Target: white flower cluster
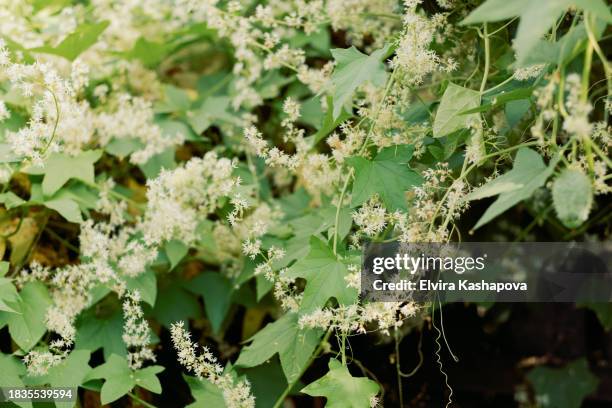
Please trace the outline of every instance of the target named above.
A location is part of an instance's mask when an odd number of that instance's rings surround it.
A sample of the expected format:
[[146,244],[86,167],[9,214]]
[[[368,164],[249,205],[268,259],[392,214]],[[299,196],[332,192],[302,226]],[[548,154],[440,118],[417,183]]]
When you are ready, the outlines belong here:
[[513,78],[519,81],[525,81],[534,78],[538,77],[543,71],[547,64],[533,64],[535,65],[530,65],[522,68],[518,68],[514,71]]
[[11,114],[4,101],[0,100],[0,122],[2,122],[7,119],[11,116]]
[[164,135],[161,128],[154,123],[154,114],[151,102],[142,98],[123,93],[117,97],[116,107],[113,112],[102,112],[95,117],[97,134],[101,145],[106,145],[114,139],[136,139],[144,146],[130,155],[130,162],[137,164],[144,164],[153,156],[160,153],[169,148],[181,145],[184,141],[184,137],[179,133],[172,135]]
[[255,398],[251,394],[250,385],[247,380],[239,381],[235,380],[229,373],[223,373],[223,367],[218,363],[217,359],[210,351],[207,347],[203,347],[203,352],[198,355],[196,344],[192,342],[190,335],[184,328],[184,322],[180,321],[171,325],[171,333],[172,341],[177,352],[179,362],[199,378],[208,380],[222,390],[225,403],[228,408],[254,408],[255,404]]
[[368,327],[372,326],[370,330],[377,330],[381,332],[385,335],[389,335],[389,330],[398,328],[402,326],[405,319],[415,316],[419,309],[417,304],[412,302],[374,302],[361,305],[355,304],[348,306],[340,306],[334,309],[324,308],[300,317],[299,324],[301,328],[316,328],[331,329],[344,334],[363,334],[369,332]]
[[379,201],[378,197],[374,197],[366,202],[357,210],[353,212],[353,219],[355,223],[360,229],[362,233],[369,237],[374,237],[383,231],[387,224],[387,214],[385,209]]
[[94,131],[92,113],[88,103],[79,100],[77,96],[87,82],[82,77],[87,70],[77,59],[72,65],[72,69],[75,74],[72,79],[64,79],[51,64],[36,62],[32,64],[25,64],[12,61],[5,43],[0,39],[0,80],[8,79],[13,89],[19,91],[24,98],[31,103],[31,115],[27,125],[14,132],[7,132],[6,138],[14,153],[35,164],[41,164],[47,153],[60,150],[74,154],[80,152],[82,148],[92,141]]
[[592,131],[592,125],[589,120],[589,115],[592,109],[591,104],[582,100],[581,97],[581,77],[577,74],[571,74],[567,76],[566,81],[568,89],[568,94],[565,103],[569,116],[564,119],[563,128],[570,134],[575,135],[581,138],[590,136]]
[[147,182],[147,206],[144,218],[139,227],[144,235],[145,242],[150,245],[159,244],[170,239],[178,239],[188,244],[194,242],[196,238],[195,232],[199,221],[203,220],[218,207],[222,198],[232,196],[236,187],[240,184],[240,178],[232,176],[234,165],[232,160],[218,156],[216,152],[212,151],[205,154],[203,158],[193,158],[183,165],[173,170],[163,170],[156,179]]
[[125,294],[123,305],[124,322],[122,339],[128,348],[128,353],[127,357],[129,365],[133,370],[141,368],[144,362],[149,361],[155,361],[155,356],[152,350],[148,347],[150,343],[150,332],[149,325],[143,317],[143,311],[140,305],[141,299],[138,291],[130,291]]
[[[416,85],[421,84],[426,76],[441,68],[441,62],[439,57],[433,50],[429,49],[430,44],[434,41],[434,36],[437,28],[436,19],[430,19],[416,11],[421,0],[405,0],[405,10],[403,18],[404,32],[400,39],[396,54],[392,61],[392,65],[400,70],[404,81],[411,85]],[[447,66],[450,71],[454,67],[454,62],[451,61]]]

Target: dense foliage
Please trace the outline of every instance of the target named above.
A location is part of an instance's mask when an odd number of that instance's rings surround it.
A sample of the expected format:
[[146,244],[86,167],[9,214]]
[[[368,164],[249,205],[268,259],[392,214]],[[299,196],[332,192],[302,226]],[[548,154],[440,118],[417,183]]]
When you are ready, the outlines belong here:
[[[205,0],[1,0],[0,5],[0,252],[3,256],[0,283],[0,322],[4,335],[0,365],[0,386],[46,385],[79,387],[81,407],[92,394],[102,402],[166,406],[177,404],[155,394],[171,395],[178,383],[189,386],[193,407],[279,407],[291,395],[324,397],[328,407],[401,406],[403,382],[411,381],[400,366],[397,346],[407,333],[429,325],[437,331],[438,361],[447,386],[446,401],[452,402],[452,378],[448,380],[439,354],[445,352],[442,323],[432,305],[409,302],[368,303],[358,301],[361,244],[367,240],[413,242],[558,240],[607,240],[610,236],[610,113],[612,109],[612,68],[605,53],[612,13],[604,0],[403,0],[225,1]],[[576,407],[598,384],[583,359],[566,368],[538,367],[529,373],[530,392],[516,393],[520,404]],[[370,347],[395,341],[397,382],[383,384],[352,355],[350,344],[357,336],[369,338]],[[169,366],[157,357],[171,353],[184,368],[184,377],[160,382]],[[609,330],[611,305],[592,305]],[[581,383],[561,398],[554,388],[565,381]],[[325,361],[323,372],[303,378],[316,359]]]

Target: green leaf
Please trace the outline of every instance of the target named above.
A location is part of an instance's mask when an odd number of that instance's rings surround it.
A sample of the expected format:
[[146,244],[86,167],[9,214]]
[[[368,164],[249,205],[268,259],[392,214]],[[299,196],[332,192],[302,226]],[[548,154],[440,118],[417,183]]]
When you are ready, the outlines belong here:
[[63,8],[70,4],[70,0],[31,0],[33,11],[35,14],[46,8]]
[[44,176],[42,184],[42,190],[44,195],[51,196],[56,192],[70,179],[77,179],[89,184],[94,183],[94,163],[102,156],[102,151],[97,150],[83,152],[76,156],[72,156],[64,153],[52,153],[47,159],[44,168]]
[[105,380],[101,390],[101,400],[102,404],[108,404],[122,397],[132,390],[136,384],[134,378],[132,371],[129,367],[125,358],[113,354],[104,364],[94,368],[86,378],[87,380],[96,379],[103,379]]
[[[9,306],[10,303],[14,303],[19,301],[19,296],[15,287],[11,279],[0,277],[0,312],[4,312],[19,313],[13,307]],[[8,263],[3,261],[2,265],[3,267],[6,265],[5,269],[8,270]],[[6,274],[6,271],[2,275]]]
[[609,1],[607,5],[603,0],[574,0],[572,3],[577,7],[585,11],[589,12],[595,17],[600,20],[608,23],[612,23],[612,13],[610,9]]
[[[24,388],[25,384],[21,378],[26,374],[26,369],[23,363],[17,358],[11,355],[0,353],[0,384],[5,387],[15,387]],[[26,408],[32,408],[32,402],[22,402],[17,404],[18,406]]]
[[230,281],[219,273],[210,272],[206,272],[189,281],[188,289],[202,296],[204,300],[204,304],[207,316],[210,321],[214,333],[218,333],[225,318],[231,304],[231,295],[233,291],[232,285]]
[[533,87],[528,87],[522,88],[513,89],[507,92],[503,91],[497,94],[491,96],[487,98],[490,102],[489,102],[478,107],[461,112],[462,115],[474,113],[484,112],[488,111],[494,107],[502,106],[512,101],[529,99],[533,93]]
[[[587,34],[584,23],[579,23],[574,26],[570,27],[567,33],[558,40],[553,43],[545,39],[540,39],[533,48],[531,52],[524,58],[521,64],[515,64],[516,67],[526,67],[530,65],[545,63],[557,65],[558,63],[563,65],[568,63],[580,53],[584,51],[587,42]],[[595,37],[599,39],[606,28],[607,24],[598,19],[596,20],[593,28]]]
[[352,117],[352,114],[347,112],[343,109],[337,117],[334,117],[333,110],[328,107],[334,106],[333,99],[331,96],[327,98],[327,102],[328,109],[324,117],[320,127],[316,133],[313,138],[314,142],[312,143],[316,144],[327,136],[342,123],[348,119]]
[[512,1],[496,0],[489,0],[486,1],[468,15],[461,23],[462,25],[482,23],[485,22],[493,22],[507,19],[521,14],[529,6],[532,1],[530,0],[516,0]]
[[571,0],[540,0],[535,2],[531,2],[527,8],[521,13],[521,17],[514,41],[514,47],[516,51],[517,59],[517,63],[521,63],[531,52],[543,35],[547,33],[560,17],[564,11],[573,1]]
[[128,290],[138,290],[141,296],[142,300],[152,306],[154,306],[157,294],[157,277],[154,270],[148,268],[145,272],[135,277],[124,277]]
[[554,181],[552,187],[552,194],[554,207],[558,217],[565,226],[569,228],[576,228],[583,224],[587,219],[593,202],[593,191],[591,181],[587,175],[582,171],[578,169],[572,169],[566,168],[561,173]]
[[[19,347],[24,351],[29,351],[41,338],[46,331],[45,318],[47,308],[51,306],[52,302],[45,286],[39,282],[32,282],[25,285],[19,294],[18,302],[10,303],[10,307],[14,309],[16,313],[8,313],[5,318],[12,338]],[[6,312],[0,312],[1,315]]]
[[6,261],[0,261],[0,276],[5,276],[8,272],[10,267],[10,263]]
[[371,399],[379,393],[380,389],[379,385],[375,382],[365,377],[353,377],[345,366],[335,359],[330,359],[328,366],[329,370],[327,374],[304,388],[300,391],[311,396],[318,396],[327,398],[326,408],[369,408]]
[[387,208],[391,211],[399,209],[407,210],[405,192],[422,183],[422,177],[409,168],[407,164],[412,157],[413,147],[409,145],[386,147],[371,161],[361,157],[353,157],[348,159],[347,163],[355,169],[355,179],[352,192],[352,206],[359,206],[377,193]]
[[[57,365],[50,368],[47,374],[43,376],[31,376],[26,378],[27,385],[32,385],[36,386],[47,385],[54,388],[67,387],[75,388],[81,386],[87,376],[92,370],[88,363],[91,355],[90,350],[74,350],[64,359]],[[66,402],[56,401],[54,405],[58,408],[70,408],[74,407],[74,402]]]
[[164,367],[156,365],[140,369],[135,371],[134,374],[136,385],[158,394],[162,392],[162,388],[159,380],[157,374],[164,371]]
[[146,67],[153,68],[159,65],[170,49],[169,44],[150,41],[143,37],[140,37],[129,52],[123,54],[126,59],[136,59],[141,61]]
[[200,134],[214,124],[220,125],[223,124],[232,124],[236,126],[241,126],[243,122],[239,117],[229,112],[229,110],[231,99],[227,96],[210,96],[197,108],[187,112],[187,120],[193,129],[198,134]]
[[610,331],[612,328],[612,303],[585,303],[578,306],[590,308],[597,316],[601,324],[606,331]]
[[108,359],[104,364],[95,368],[86,376],[86,380],[101,379],[105,380],[101,390],[101,400],[102,404],[108,404],[120,398],[128,393],[137,385],[155,393],[161,393],[161,386],[156,375],[165,369],[160,366],[152,366],[133,371],[129,368],[126,358],[113,354]]
[[362,53],[353,46],[346,49],[332,49],[331,52],[336,62],[336,66],[332,75],[331,80],[334,90],[333,120],[340,116],[342,110],[345,105],[350,105],[354,93],[358,87],[368,82],[378,86],[383,86],[387,78],[387,73],[385,69],[385,65],[381,62],[386,56],[390,47],[386,46],[383,48],[375,51],[369,56]]
[[286,76],[282,74],[277,70],[272,70],[265,73],[262,78],[258,80],[255,86],[255,90],[263,100],[275,98],[279,96],[282,88],[286,85],[290,83],[294,80],[292,76]]
[[433,136],[437,138],[450,134],[458,130],[466,128],[470,122],[478,122],[480,119],[478,114],[462,114],[465,112],[480,106],[480,93],[451,83],[449,83],[443,95],[434,120],[433,129]]
[[128,156],[132,153],[141,149],[145,146],[143,144],[138,138],[113,138],[104,148],[107,153],[122,159]]
[[513,169],[508,172],[475,190],[465,198],[469,201],[499,195],[498,199],[486,210],[473,229],[479,228],[518,203],[530,197],[534,191],[541,187],[551,175],[558,160],[554,158],[547,167],[541,156],[536,152],[528,148],[521,148],[517,153],[514,164]]
[[461,24],[471,24],[504,20],[520,16],[520,21],[514,43],[517,56],[517,63],[520,67],[530,55],[544,34],[548,32],[565,10],[571,6],[593,13],[597,18],[610,23],[612,22],[612,13],[602,0],[540,0],[536,1],[526,0],[516,0],[512,1],[500,0],[489,0],[475,9]]
[[201,141],[202,137],[196,134],[189,125],[182,121],[168,119],[166,118],[154,121],[160,128],[162,132],[162,136],[174,138],[177,134],[182,136],[187,141]]
[[531,102],[527,100],[517,100],[508,102],[505,106],[505,113],[507,122],[510,129],[514,128],[528,111],[531,105]]
[[160,288],[153,311],[153,315],[157,320],[161,324],[168,328],[173,323],[181,320],[185,321],[191,318],[199,317],[201,315],[200,306],[195,296],[184,290],[182,286],[184,283],[179,281],[175,281],[166,286]]
[[170,85],[164,85],[164,100],[156,105],[155,110],[158,113],[186,112],[191,106],[191,101],[187,92],[181,88]]
[[223,392],[220,388],[209,381],[205,379],[200,379],[193,377],[184,375],[183,377],[188,385],[195,402],[187,405],[187,408],[226,408]]
[[32,49],[30,51],[57,55],[73,61],[81,54],[97,42],[98,38],[109,25],[109,21],[103,21],[98,23],[85,23],[81,25],[72,33],[65,38],[60,44],[55,47],[45,46]]
[[45,201],[44,204],[46,207],[52,209],[56,211],[69,222],[78,223],[82,222],[83,220],[79,206],[76,202],[71,199],[67,198],[59,198]]
[[316,348],[323,331],[318,329],[312,330],[304,330],[299,328],[298,321],[299,316],[295,313],[288,313],[276,321],[267,325],[252,338],[252,343],[244,348],[236,362],[236,366],[251,367],[264,363],[278,353],[285,376],[290,383],[298,379]]
[[170,269],[172,270],[184,257],[188,252],[189,248],[182,241],[178,240],[171,240],[166,243],[164,247],[167,256],[170,262]]
[[546,406],[558,408],[578,408],[582,406],[582,402],[584,398],[595,391],[599,382],[598,378],[590,372],[586,358],[582,358],[560,368],[536,367],[527,374],[527,378],[533,386],[537,401],[547,401]]
[[14,193],[10,191],[5,193],[0,194],[0,203],[4,204],[7,210],[18,207],[25,203],[26,201],[21,198]]
[[331,297],[335,298],[339,304],[346,305],[352,304],[357,298],[357,290],[353,288],[348,288],[345,279],[348,272],[345,264],[338,259],[327,245],[316,237],[312,237],[310,241],[310,250],[307,256],[290,267],[286,272],[286,276],[290,278],[304,278],[307,282],[300,307],[300,312],[304,314],[309,313],[324,306]]
[[[251,391],[256,401],[256,407],[272,407],[288,386],[287,382],[278,358],[274,357],[272,359],[258,366],[250,368],[237,368],[237,372],[246,376],[251,384]],[[298,380],[290,391],[290,395],[298,392],[304,386]]]
[[99,197],[97,189],[80,183],[70,183],[61,189],[51,197],[52,201],[56,199],[61,200],[70,200],[78,204],[78,207],[84,212],[90,209],[96,208]]
[[172,147],[167,149],[162,152],[151,157],[146,163],[139,166],[142,171],[147,179],[152,179],[157,177],[162,169],[171,170],[176,167],[175,155],[175,151],[174,147]]
[[88,311],[80,317],[77,326],[77,332],[75,342],[76,349],[85,349],[94,352],[102,347],[105,359],[107,359],[114,354],[122,356],[127,355],[127,348],[121,337],[123,332],[123,319],[122,314],[118,312],[107,317],[97,318],[94,313]]

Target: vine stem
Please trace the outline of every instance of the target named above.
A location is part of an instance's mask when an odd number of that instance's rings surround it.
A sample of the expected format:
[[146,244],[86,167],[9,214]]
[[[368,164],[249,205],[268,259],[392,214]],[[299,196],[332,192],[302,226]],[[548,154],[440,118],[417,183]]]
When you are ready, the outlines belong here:
[[328,340],[333,330],[329,329],[328,330],[323,338],[320,342],[315,351],[307,362],[304,367],[292,382],[290,382],[274,404],[273,408],[280,408],[288,394],[298,381],[306,370],[312,363],[321,351]]
[[[591,41],[589,41],[585,51],[584,64],[582,78],[581,101],[586,103],[588,100],[590,73],[592,64],[593,52],[594,49]],[[592,142],[589,135],[585,134],[583,137],[584,148],[586,153],[589,172],[592,177],[594,174],[594,160],[591,146]],[[589,18],[588,14],[587,12],[585,19]]]
[[53,99],[56,111],[56,118],[53,129],[51,137],[48,142],[45,146],[42,152],[43,157],[44,156],[54,140],[55,139],[58,126],[60,118],[61,112],[55,93],[49,88],[47,86],[43,85],[44,88],[48,90],[51,94]]
[[[609,62],[601,49],[591,26],[590,14],[585,15],[585,26],[588,38],[591,46],[598,56],[601,61],[603,66],[607,84],[608,97],[612,96],[612,69]],[[604,110],[605,118],[606,123],[609,115],[607,110]]]
[[347,334],[343,330],[341,339],[342,349],[341,356],[342,360],[342,364],[345,366],[347,365],[346,356],[346,340]]
[[334,255],[337,255],[337,250],[338,232],[340,212],[346,191],[351,178],[353,174],[354,169],[351,167],[346,177],[336,208],[333,241],[333,251]]
[[483,35],[485,51],[485,63],[484,72],[480,87],[480,94],[482,95],[485,89],[486,83],[488,78],[490,67],[490,44],[488,32],[487,23],[484,23],[484,33]]
[[131,398],[135,401],[147,408],[157,408],[156,406],[152,404],[145,401],[139,397],[134,393],[129,391],[128,396]]
[[402,377],[401,373],[400,362],[399,343],[398,332],[397,327],[394,331],[395,349],[395,356],[396,374],[398,386],[398,392],[399,396],[400,406],[404,407],[403,396]]
[[492,87],[482,91],[481,94],[484,94],[489,93],[497,89],[498,89],[512,81],[514,78],[514,76],[512,75],[502,82]]
[[[508,153],[523,147],[534,146],[540,143],[537,141],[532,141],[509,147],[487,155],[483,156],[482,160],[484,160],[504,154]],[[439,203],[432,218],[432,222],[430,225],[429,232],[431,232],[433,227],[433,221],[437,216],[439,214],[442,207],[451,190],[448,188]],[[460,180],[466,177],[476,167],[475,163],[463,170],[457,180]]]
[[368,132],[362,145],[359,151],[359,155],[363,154],[366,148],[369,141],[370,136],[374,129],[377,120],[380,114],[383,105],[389,93],[395,78],[396,73],[396,69],[394,68],[389,79],[388,79],[386,87],[380,102],[376,109],[372,122],[368,130]]

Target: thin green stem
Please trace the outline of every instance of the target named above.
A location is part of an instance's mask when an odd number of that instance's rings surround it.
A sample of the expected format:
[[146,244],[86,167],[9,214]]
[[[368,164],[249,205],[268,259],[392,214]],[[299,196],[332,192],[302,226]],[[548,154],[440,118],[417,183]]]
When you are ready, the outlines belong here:
[[514,18],[510,20],[505,24],[496,30],[490,33],[489,32],[489,37],[491,37],[493,36],[504,29],[518,19],[518,17],[514,17]]
[[592,143],[591,146],[592,148],[599,157],[606,163],[609,168],[612,168],[612,161],[595,143]]
[[[483,161],[488,159],[494,157],[507,153],[511,152],[520,148],[525,147],[532,146],[540,143],[537,141],[532,141],[513,146],[485,155],[482,159]],[[432,218],[432,222],[430,223],[429,232],[431,232],[436,218],[440,212],[445,201],[452,189],[447,188],[445,193],[439,203],[436,209]],[[465,178],[472,170],[476,168],[476,164],[472,164],[471,166],[466,168],[461,174],[458,179],[459,180]]]
[[390,78],[388,79],[386,87],[380,102],[376,110],[367,134],[358,154],[362,155],[366,148],[369,141],[370,136],[375,128],[376,123],[386,99],[389,93],[393,83],[395,79],[396,70],[394,69],[391,74]]
[[54,103],[56,111],[56,118],[53,129],[51,137],[48,142],[44,148],[42,152],[43,157],[44,156],[46,152],[51,145],[56,136],[59,121],[61,112],[59,106],[55,93],[49,88],[43,85],[45,89],[46,89],[51,93]]
[[336,206],[336,210],[333,237],[333,251],[334,255],[337,255],[337,250],[338,232],[340,215],[340,211],[348,185],[353,174],[353,168],[350,168],[345,180],[341,193]]
[[128,395],[133,400],[147,408],[157,408],[156,406],[152,404],[145,401],[132,392],[129,392]]
[[563,118],[567,118],[569,116],[565,108],[564,101],[565,92],[564,94],[565,82],[565,67],[561,66],[559,69],[559,84],[557,96],[557,101],[558,109],[561,114]]
[[46,232],[58,241],[68,248],[77,253],[80,251],[79,248],[73,245],[63,238],[53,230],[49,228],[45,230],[47,231]]
[[483,94],[485,94],[493,91],[500,88],[510,82],[514,79],[514,76],[511,76],[502,82],[496,85],[481,92]]
[[[586,103],[588,100],[590,76],[593,53],[593,43],[589,40],[585,52],[582,77],[581,96],[581,101]],[[583,143],[586,155],[589,172],[592,177],[594,174],[594,160],[591,146],[593,144],[588,134],[583,135]],[[585,21],[589,18],[588,12],[585,15]]]
[[[588,13],[585,17],[585,26],[587,34],[589,41],[595,52],[598,56],[603,66],[606,78],[607,86],[608,97],[612,96],[612,69],[609,62],[604,53],[601,49],[591,26],[590,16]],[[604,121],[607,122],[608,120],[609,114],[608,110],[604,110]]]
[[404,406],[403,397],[403,392],[402,379],[400,363],[399,343],[398,334],[398,329],[394,330],[395,354],[395,358],[396,374],[398,386],[398,392],[400,404],[401,408]]
[[484,72],[480,87],[480,93],[483,94],[485,88],[489,73],[490,67],[490,44],[488,32],[487,23],[484,23],[484,31],[483,35],[485,52],[485,63]]

